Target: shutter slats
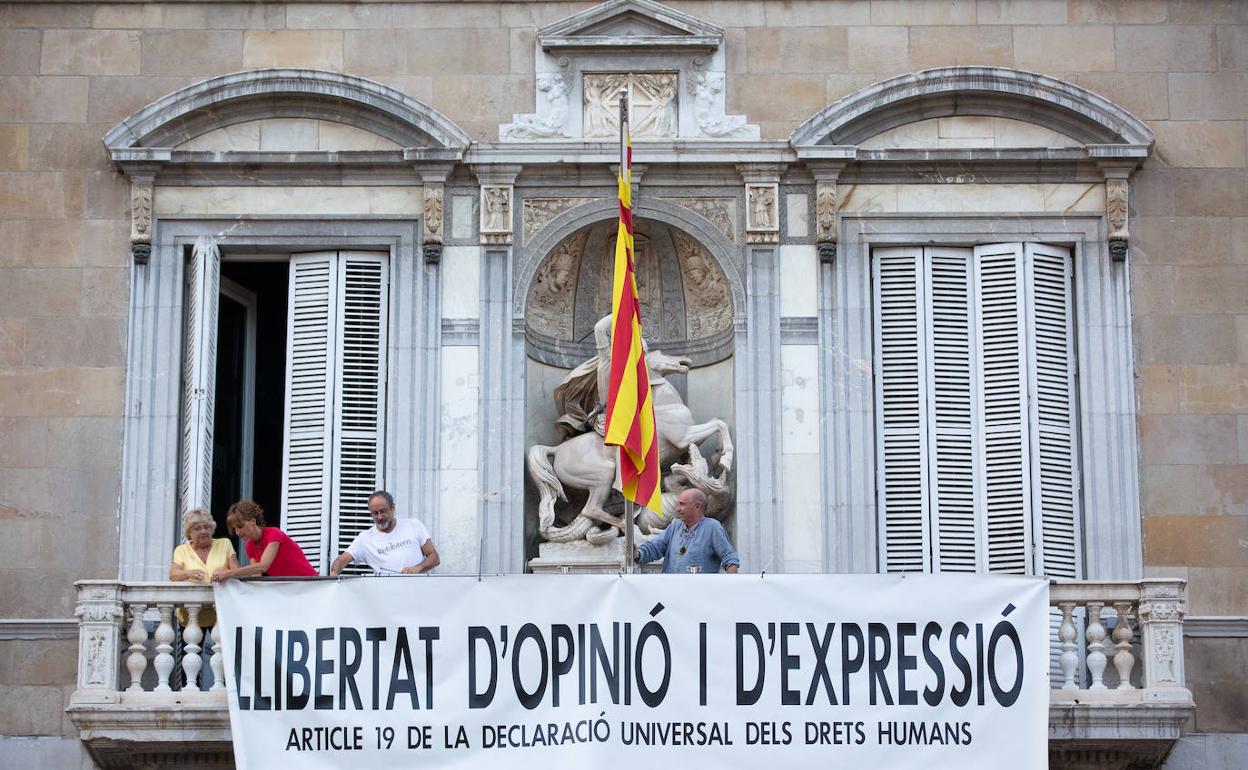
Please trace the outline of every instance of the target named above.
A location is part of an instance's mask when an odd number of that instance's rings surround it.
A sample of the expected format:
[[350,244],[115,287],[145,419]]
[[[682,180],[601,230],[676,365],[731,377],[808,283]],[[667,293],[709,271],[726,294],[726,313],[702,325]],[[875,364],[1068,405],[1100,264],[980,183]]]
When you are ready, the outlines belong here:
[[884,570],[891,572],[920,572],[930,569],[926,499],[926,420],[922,380],[925,369],[920,304],[922,293],[921,249],[879,249],[873,262],[876,292],[876,381],[877,425],[877,463],[881,471],[878,479]]
[[215,385],[220,279],[220,253],[217,244],[205,237],[200,237],[195,244],[186,268],[187,274],[183,398],[182,474],[180,487],[182,511],[199,507],[209,508],[211,504],[214,421],[215,415]]

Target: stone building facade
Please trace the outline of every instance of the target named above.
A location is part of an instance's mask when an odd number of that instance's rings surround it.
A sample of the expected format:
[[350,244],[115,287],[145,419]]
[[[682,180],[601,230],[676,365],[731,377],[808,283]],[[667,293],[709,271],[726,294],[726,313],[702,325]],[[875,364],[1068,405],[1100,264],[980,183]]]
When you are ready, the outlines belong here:
[[[83,610],[76,580],[161,581],[180,530],[178,510],[245,490],[291,513],[296,487],[321,500],[301,520],[323,559],[356,523],[339,512],[363,488],[381,482],[432,528],[447,572],[521,572],[540,551],[535,491],[524,470],[527,447],[559,442],[551,391],[594,350],[586,338],[602,308],[601,262],[614,212],[615,125],[604,100],[625,87],[634,115],[635,195],[646,320],[657,346],[692,363],[674,382],[698,419],[724,418],[738,447],[733,502],[725,514],[747,571],[824,572],[961,569],[1041,573],[1077,581],[1185,580],[1181,681],[1192,698],[1106,738],[1055,748],[1055,763],[1082,766],[1236,767],[1248,764],[1248,94],[1248,4],[1234,0],[861,0],[609,2],[0,3],[0,539],[6,588],[0,606],[0,765],[125,766],[106,746],[83,744],[96,702],[79,695],[96,684],[79,622],[120,631],[133,617]],[[994,387],[1007,387],[1031,410],[1017,416],[1021,513],[997,530],[979,512],[962,521],[940,486],[944,466],[924,464],[954,435],[990,444],[991,425],[942,432],[941,414],[986,412]],[[310,413],[355,444],[313,442],[325,472],[294,479],[284,458],[300,450],[288,346],[358,334],[384,376],[348,397],[331,376]],[[1011,385],[990,381],[990,306],[1000,286],[1015,302],[1005,354],[1026,377]],[[944,390],[956,341],[939,337],[941,313],[962,314],[970,353],[964,389]],[[304,280],[338,298],[316,308],[336,332],[293,323]],[[179,717],[206,736],[220,727],[220,711]],[[334,345],[319,354],[341,372],[362,364]],[[912,499],[895,492],[911,472],[924,489]],[[925,324],[894,325],[897,302]],[[338,416],[354,408],[368,413],[350,432]],[[890,391],[884,372],[922,384]]]

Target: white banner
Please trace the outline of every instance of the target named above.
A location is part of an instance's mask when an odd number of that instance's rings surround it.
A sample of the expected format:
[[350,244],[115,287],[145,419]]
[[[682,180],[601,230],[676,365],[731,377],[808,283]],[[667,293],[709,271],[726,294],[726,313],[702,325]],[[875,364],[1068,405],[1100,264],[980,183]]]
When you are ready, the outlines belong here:
[[480,767],[492,762],[509,768],[632,767],[674,763],[710,767],[996,768],[1007,762],[1013,770],[1047,767],[1048,671],[1048,587],[1044,580],[990,576],[918,575],[738,575],[540,576],[368,578],[301,582],[229,582],[216,590],[235,755],[239,769],[283,767]]

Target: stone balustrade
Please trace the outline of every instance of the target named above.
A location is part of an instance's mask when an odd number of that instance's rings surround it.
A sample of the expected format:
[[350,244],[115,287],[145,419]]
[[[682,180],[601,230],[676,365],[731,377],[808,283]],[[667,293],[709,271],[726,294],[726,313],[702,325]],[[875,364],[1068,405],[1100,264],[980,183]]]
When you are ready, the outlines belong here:
[[[201,627],[200,619],[213,605],[212,587],[202,583],[80,581],[78,585],[79,652],[77,686],[68,710],[90,752],[106,767],[117,751],[144,751],[156,766],[177,766],[192,754],[200,761],[229,766],[231,751],[223,657],[215,639]],[[1049,730],[1051,766],[1082,766],[1094,759],[1110,767],[1153,766],[1165,757],[1195,707],[1184,679],[1183,636],[1185,581],[1169,579],[1149,579],[1134,581],[1070,581],[1053,583],[1049,591],[1053,623]],[[187,622],[177,621],[181,610]]]

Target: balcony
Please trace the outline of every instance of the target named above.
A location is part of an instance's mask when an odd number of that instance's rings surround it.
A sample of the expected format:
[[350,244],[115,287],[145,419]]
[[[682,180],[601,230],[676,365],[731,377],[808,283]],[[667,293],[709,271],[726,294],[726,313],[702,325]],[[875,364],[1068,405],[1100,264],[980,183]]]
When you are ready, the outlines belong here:
[[[213,605],[212,587],[193,584],[154,582],[83,581],[78,583],[79,653],[76,690],[67,710],[87,748],[101,768],[144,767],[231,768],[233,763],[222,656],[200,627],[198,617]],[[1055,583],[1049,593],[1054,622],[1049,723],[1050,766],[1122,769],[1159,766],[1195,708],[1185,683],[1183,654],[1184,580],[1150,579],[1124,582],[1078,581]]]

